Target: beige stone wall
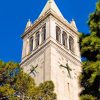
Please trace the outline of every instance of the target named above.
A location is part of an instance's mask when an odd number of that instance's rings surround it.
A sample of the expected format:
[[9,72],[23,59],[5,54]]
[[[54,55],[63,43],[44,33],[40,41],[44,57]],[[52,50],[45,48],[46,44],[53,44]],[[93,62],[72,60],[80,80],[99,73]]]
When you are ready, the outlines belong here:
[[[80,69],[80,63],[72,57],[70,57],[70,56],[55,45],[56,46],[52,46],[51,49],[51,81],[52,79],[55,85],[55,90],[57,94],[58,98],[57,100],[78,100],[79,97],[78,96],[79,90],[78,83],[79,85],[78,80],[78,76],[81,70]],[[61,63],[62,64],[65,66],[67,62],[72,70],[71,73],[72,78],[70,79],[68,76],[68,71],[64,68],[60,67]],[[69,88],[68,86],[69,83]],[[77,69],[77,73],[76,71]],[[74,61],[76,62],[73,62]]]
[[[52,16],[50,16],[50,37],[51,37],[56,40],[56,26],[59,26],[61,30],[61,32],[64,31],[67,33],[68,39],[70,35],[74,40],[74,51],[75,53],[74,54],[76,58],[80,61],[82,60],[80,60],[80,56],[79,43],[79,35],[77,34],[66,26],[66,25],[63,24]],[[70,54],[70,51],[68,51],[69,52]],[[69,43],[68,46],[69,47]],[[70,27],[70,24],[69,25]],[[62,41],[62,38],[61,39]],[[69,42],[69,41],[68,40],[68,42]],[[70,48],[68,48],[68,49],[69,49]],[[73,53],[71,53],[71,54],[72,54]]]
[[[30,73],[30,70],[32,65],[34,66],[38,65],[37,69],[36,70],[36,76],[35,76],[32,74],[30,74],[35,80],[37,84],[48,80],[52,80],[54,83],[55,87],[55,91],[57,95],[57,100],[79,100],[78,94],[80,90],[78,81],[78,77],[81,71],[80,54],[78,40],[78,35],[72,31],[67,27],[59,21],[52,16],[50,14],[50,16],[41,22],[34,30],[24,37],[23,42],[23,50],[22,57],[21,66],[24,70],[26,73]],[[36,49],[35,47],[31,54],[27,55],[26,52],[28,52],[28,47],[27,42],[28,38],[36,33],[46,22],[46,41],[38,46]],[[73,53],[68,49],[65,48],[62,44],[57,42],[56,39],[56,25],[59,25],[62,31],[64,30],[69,35],[67,36],[72,36],[74,39],[75,53]],[[68,64],[72,70],[71,73],[72,78],[70,79],[68,76],[68,71],[64,68],[60,67],[61,64],[66,65],[67,62]]]
[[50,71],[51,69],[50,64],[51,66],[50,62],[51,64],[50,59],[50,47],[49,46],[45,47],[40,50],[36,53],[30,58],[29,58],[20,66],[25,70],[23,71],[29,74],[32,67],[33,65],[34,67],[38,65],[37,69],[36,67],[36,72],[37,72],[35,77],[33,73],[30,74],[35,80],[37,84],[41,84],[40,83],[45,81],[50,80],[50,74],[51,76]]
[[[29,54],[29,38],[33,36],[34,40],[33,47],[34,51],[36,49],[35,46],[35,34],[40,30],[42,26],[46,24],[46,31],[47,35],[46,33],[46,38],[47,40],[50,36],[50,28],[49,30],[50,24],[50,20],[49,22],[50,18],[49,17],[47,18],[40,23],[42,24],[37,24],[39,25],[30,32],[28,33],[27,34],[23,39],[23,43],[22,52],[22,61],[21,62],[25,61],[23,60],[26,59]],[[41,40],[40,39],[40,41],[41,41]],[[40,44],[41,46],[41,43]]]

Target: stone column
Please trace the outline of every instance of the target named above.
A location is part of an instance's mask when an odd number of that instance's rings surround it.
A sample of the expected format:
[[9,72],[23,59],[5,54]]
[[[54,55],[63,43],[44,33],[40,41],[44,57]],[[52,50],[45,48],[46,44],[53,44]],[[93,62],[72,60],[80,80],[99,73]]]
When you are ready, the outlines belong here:
[[25,40],[23,40],[23,45],[22,56],[22,60],[26,55],[26,47],[27,41]]
[[26,48],[25,47],[26,51],[26,56],[29,55],[30,48],[29,45],[29,39],[27,39]]
[[34,34],[33,37],[33,51],[35,49],[36,45],[36,39],[35,41],[36,37],[36,34]]
[[69,50],[69,35],[67,33],[67,47]]
[[61,44],[63,44],[62,36],[63,30],[61,28]]
[[42,35],[41,37],[42,33],[42,27],[39,31],[39,46],[42,42]]

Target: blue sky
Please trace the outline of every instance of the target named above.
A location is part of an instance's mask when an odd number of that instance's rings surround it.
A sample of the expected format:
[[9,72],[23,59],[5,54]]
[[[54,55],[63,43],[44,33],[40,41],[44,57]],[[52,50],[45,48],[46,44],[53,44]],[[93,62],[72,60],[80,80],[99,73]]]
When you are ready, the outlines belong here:
[[[22,41],[20,37],[20,36],[24,31],[26,23],[28,19],[31,19],[32,23],[39,15],[44,6],[47,1],[48,0],[0,0],[0,60],[6,61],[11,61],[20,62],[21,58],[22,46]],[[60,10],[64,16],[69,22],[73,19],[75,20],[79,31],[80,32],[88,33],[89,31],[88,27],[86,22],[87,22],[89,14],[94,11],[96,2],[98,0],[55,0],[55,1],[58,6]]]

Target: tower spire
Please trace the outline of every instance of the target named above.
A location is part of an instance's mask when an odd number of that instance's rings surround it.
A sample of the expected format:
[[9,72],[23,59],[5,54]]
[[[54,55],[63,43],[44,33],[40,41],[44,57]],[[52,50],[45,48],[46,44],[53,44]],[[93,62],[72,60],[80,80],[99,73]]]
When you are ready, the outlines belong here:
[[47,2],[44,8],[39,16],[40,17],[44,15],[46,15],[44,14],[50,10],[53,10],[51,11],[55,12],[55,14],[63,18],[64,18],[62,14],[57,6],[55,2],[55,0],[47,0]]
[[53,0],[47,0],[50,2],[55,1]]

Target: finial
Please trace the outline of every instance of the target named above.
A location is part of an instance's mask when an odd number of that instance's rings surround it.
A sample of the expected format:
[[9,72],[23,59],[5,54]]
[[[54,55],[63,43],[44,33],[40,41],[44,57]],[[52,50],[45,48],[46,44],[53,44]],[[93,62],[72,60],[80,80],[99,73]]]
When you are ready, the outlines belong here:
[[71,26],[73,26],[77,31],[77,27],[74,19],[72,19],[71,24],[70,22]]
[[27,31],[32,25],[32,23],[29,18],[28,21],[26,25],[25,31]]
[[32,27],[32,24],[29,18],[28,21],[26,25],[26,29],[30,27],[31,25]]
[[55,0],[47,0],[51,3],[51,2]]

